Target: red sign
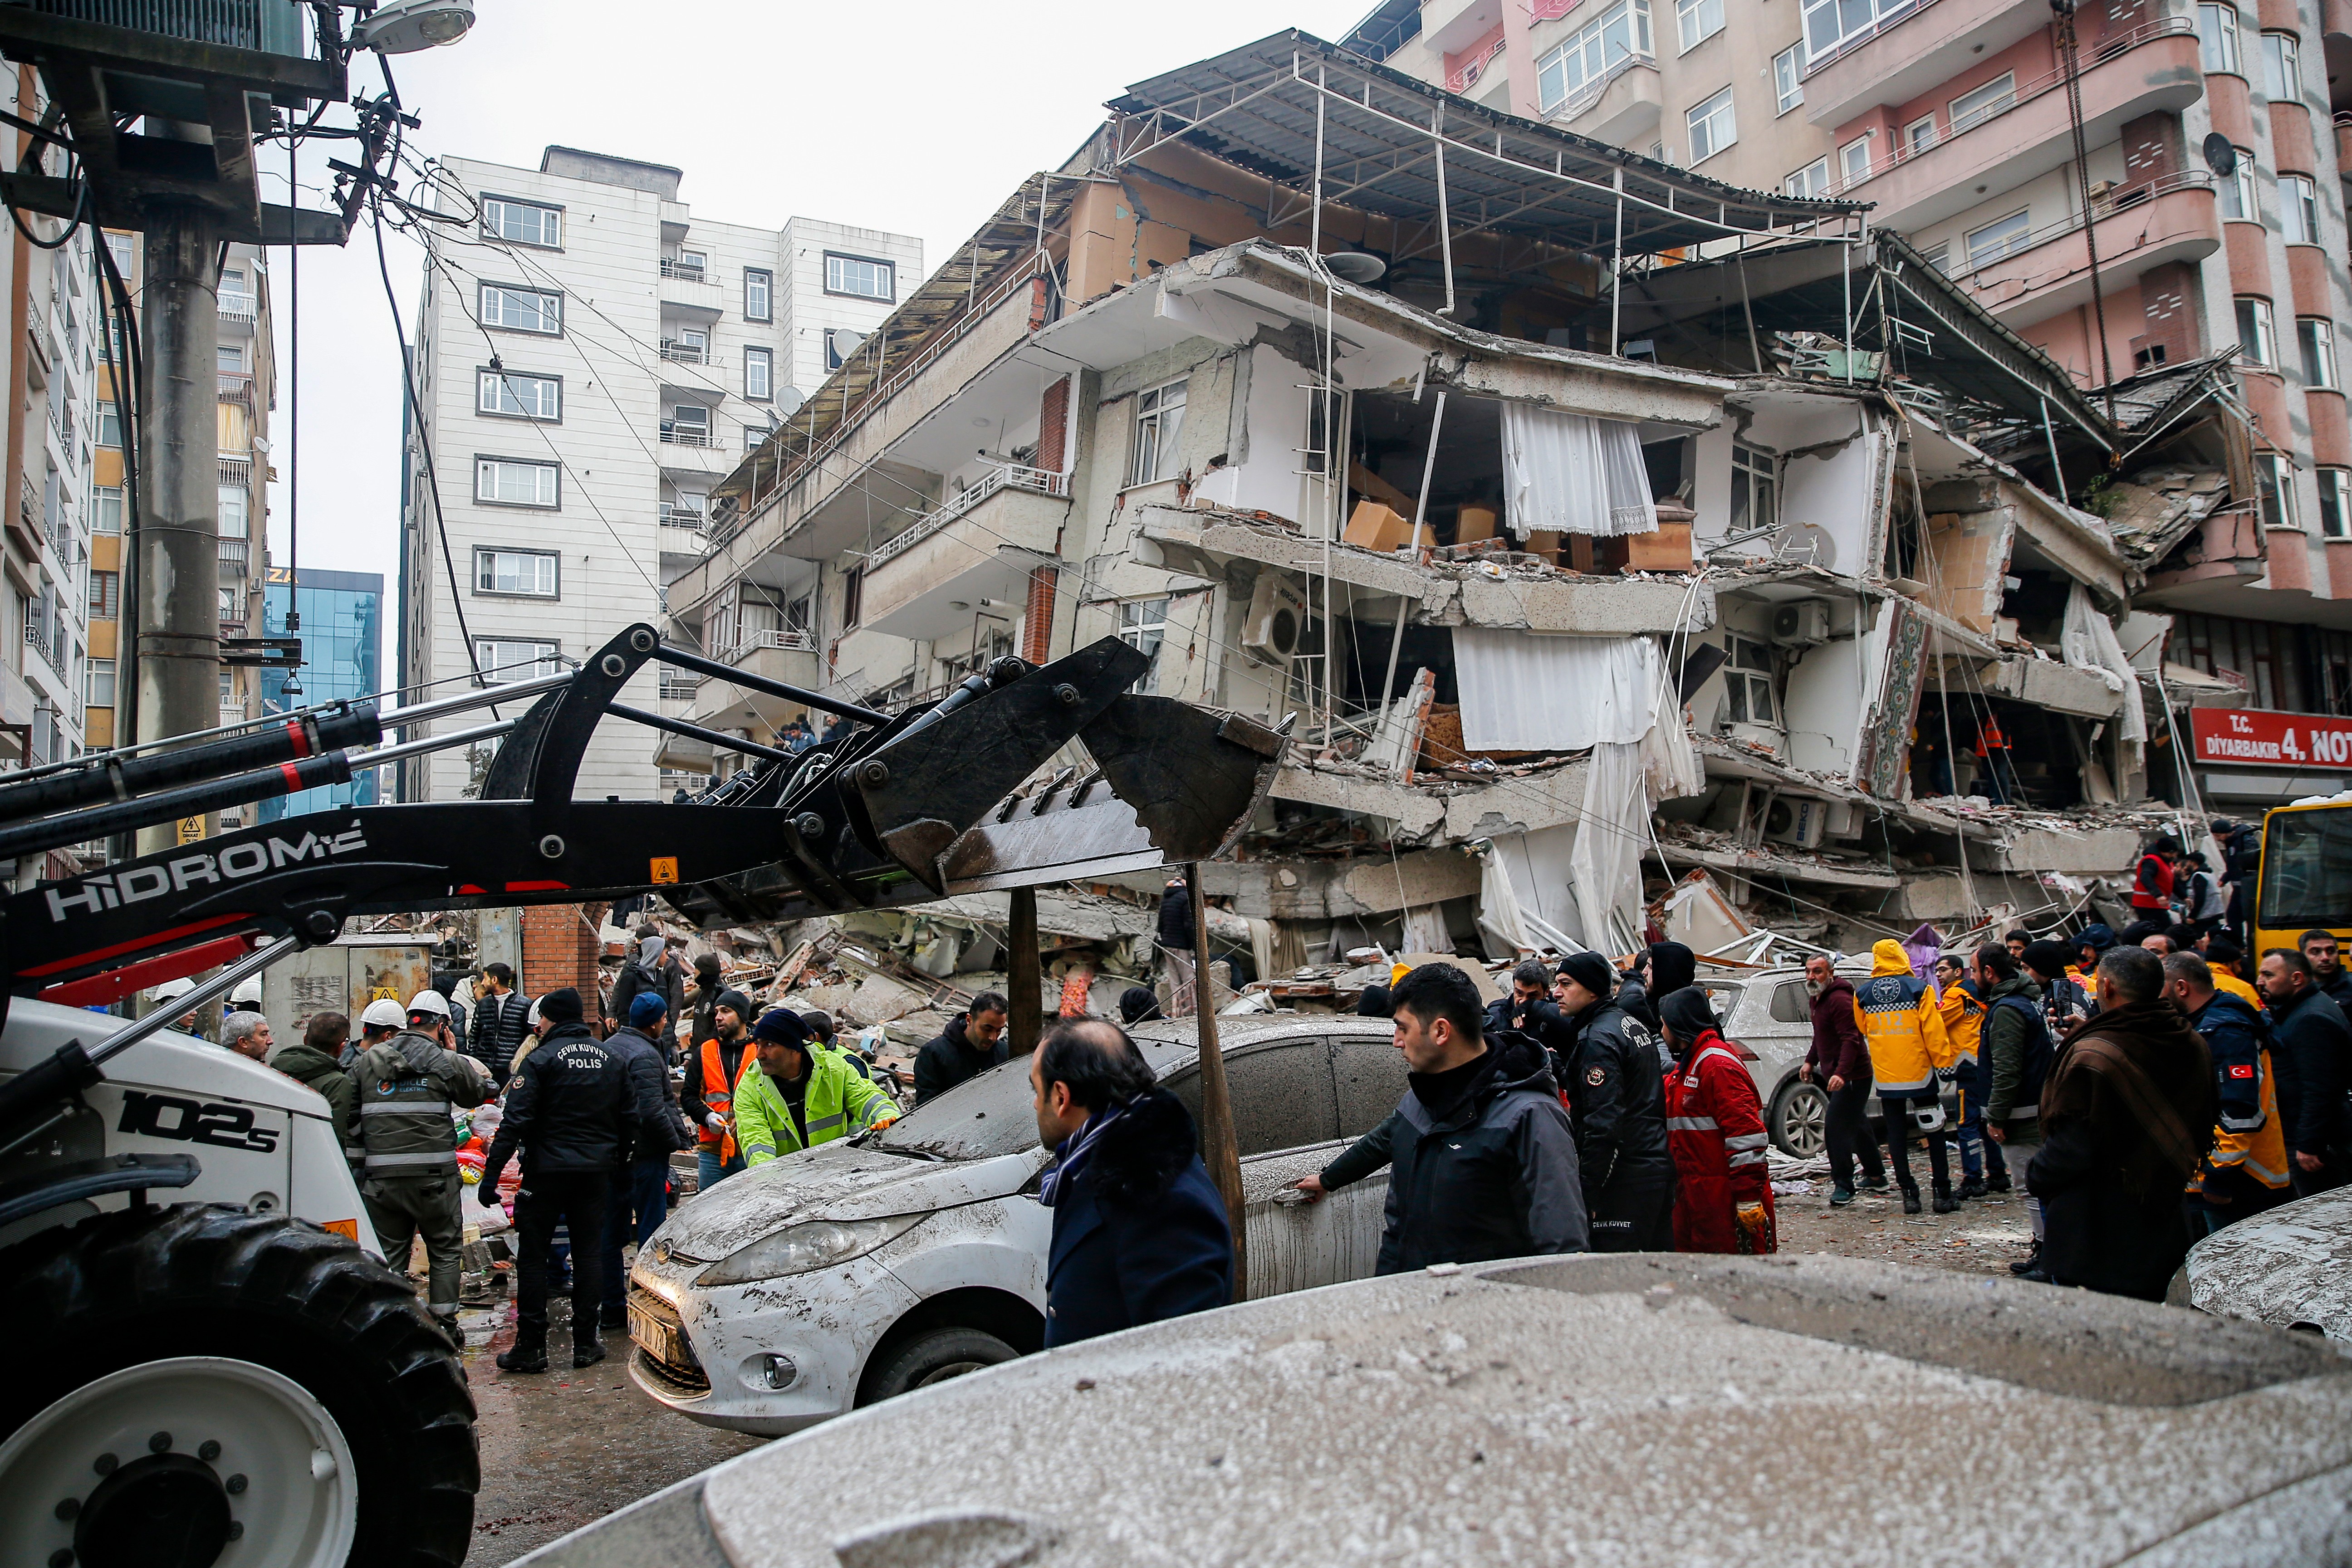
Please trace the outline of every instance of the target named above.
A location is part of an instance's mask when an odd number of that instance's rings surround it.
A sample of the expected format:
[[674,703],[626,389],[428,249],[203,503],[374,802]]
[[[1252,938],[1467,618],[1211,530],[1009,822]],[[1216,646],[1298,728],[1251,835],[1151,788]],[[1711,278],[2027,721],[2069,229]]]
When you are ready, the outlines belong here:
[[2197,708],[2190,710],[2192,741],[2196,761],[2204,763],[2283,764],[2294,767],[2352,770],[2352,720],[2278,711]]

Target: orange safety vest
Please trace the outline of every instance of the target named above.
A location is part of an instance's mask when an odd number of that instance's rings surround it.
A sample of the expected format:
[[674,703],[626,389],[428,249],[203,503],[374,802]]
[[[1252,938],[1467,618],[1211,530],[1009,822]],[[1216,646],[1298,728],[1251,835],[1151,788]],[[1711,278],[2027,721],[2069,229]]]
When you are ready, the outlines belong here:
[[[730,1119],[734,1089],[757,1062],[757,1047],[747,1036],[734,1084],[726,1080],[719,1051],[720,1043],[716,1037],[704,1041],[698,1048],[703,1082],[703,1099],[706,1110],[715,1105],[724,1105]],[[706,1123],[698,1128],[698,1142],[704,1145],[717,1144],[722,1163],[735,1160],[738,1147],[731,1130],[724,1135],[713,1133]]]
[[1981,722],[1974,754],[1980,758],[1989,758],[1989,752],[2011,749],[1994,718],[1988,715]]

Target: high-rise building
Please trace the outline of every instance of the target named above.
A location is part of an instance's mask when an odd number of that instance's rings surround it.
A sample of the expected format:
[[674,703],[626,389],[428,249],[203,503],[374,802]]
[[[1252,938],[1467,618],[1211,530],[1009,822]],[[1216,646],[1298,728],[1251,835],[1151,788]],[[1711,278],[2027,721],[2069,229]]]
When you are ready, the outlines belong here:
[[[433,226],[413,352],[421,418],[410,417],[399,631],[401,684],[515,680],[575,662],[629,623],[659,618],[664,586],[704,553],[709,489],[923,279],[920,240],[796,216],[776,230],[698,220],[680,199],[678,169],[552,146],[535,170],[447,158],[432,198],[463,226]],[[580,772],[582,794],[646,797],[665,788],[655,763],[656,734],[614,722],[599,732]],[[406,763],[401,791],[406,799],[455,799],[469,790],[487,755],[454,751]],[[806,611],[776,584],[730,625],[730,635],[782,641],[808,637]],[[694,685],[646,668],[623,701],[682,712]]]
[[[355,700],[377,697],[381,690],[380,651],[383,585],[382,575],[303,567],[299,572],[271,566],[263,595],[267,637],[299,637],[304,658],[299,670],[290,673],[274,668],[263,672],[264,713],[280,713],[340,700]],[[260,803],[259,818],[266,822],[344,805],[376,805],[381,795],[378,768],[360,771],[346,784],[317,787]],[[289,625],[289,612],[299,613],[299,626]]]

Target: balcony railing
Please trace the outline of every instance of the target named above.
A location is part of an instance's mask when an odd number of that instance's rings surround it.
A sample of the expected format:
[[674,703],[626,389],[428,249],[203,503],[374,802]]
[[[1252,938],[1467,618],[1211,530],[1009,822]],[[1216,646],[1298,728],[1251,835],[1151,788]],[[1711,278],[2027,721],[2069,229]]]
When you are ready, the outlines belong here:
[[665,420],[660,427],[660,440],[666,444],[708,448],[718,448],[721,440],[707,427],[676,425]]
[[[2084,215],[2077,212],[2012,236],[1954,266],[1950,277],[1975,288],[1975,275],[2051,241],[2081,230],[2084,226]],[[2211,187],[2214,176],[2203,170],[2181,171],[2157,180],[2125,187],[2092,203],[2091,215],[2098,221],[2145,205],[2164,195],[2184,189]],[[2112,265],[2129,254],[2129,250],[2103,257],[2103,265]]]
[[1008,488],[1049,497],[1066,498],[1069,494],[1070,475],[1029,468],[1006,465],[992,468],[982,480],[924,516],[917,523],[882,544],[867,557],[866,570],[871,571],[953,522],[998,491]]
[[219,401],[239,405],[250,409],[253,405],[253,376],[248,373],[217,373],[217,394]]
[[217,542],[218,564],[222,573],[242,577],[248,573],[250,560],[250,545],[247,540],[222,539]]
[[700,364],[710,363],[707,344],[696,344],[666,339],[661,341],[659,348],[660,357],[667,361]]
[[249,459],[223,454],[218,460],[218,484],[231,487],[248,487],[251,479],[251,463]]
[[731,660],[744,654],[763,649],[814,652],[816,647],[814,634],[804,630],[788,629],[762,629],[747,634],[735,643],[717,651],[713,656],[723,660]]
[[660,698],[667,700],[689,700],[694,698],[701,682],[701,677],[691,672],[677,671],[665,668],[661,673],[659,693]]
[[659,263],[660,275],[665,278],[670,278],[700,283],[707,280],[706,268],[698,264],[692,264],[665,257]]
[[217,314],[221,319],[234,322],[253,323],[257,318],[257,297],[250,294],[222,293],[217,300]]
[[[1965,121],[1895,149],[1888,156],[1874,158],[1861,174],[1833,183],[1828,194],[1839,197],[1872,180],[1990,122],[2042,96],[2064,89],[2065,74],[2063,68],[2017,84],[2008,99],[1969,114]],[[2083,75],[2136,47],[2167,36],[2195,36],[2195,24],[2186,18],[2171,17],[2151,22],[2101,40],[2079,64]]]
[[1654,56],[1630,53],[1596,77],[1573,91],[1559,105],[1543,115],[1544,120],[1565,125],[1599,101],[1610,86],[1622,77],[1636,68],[1656,68]]
[[704,509],[681,506],[675,502],[659,502],[659,520],[662,525],[701,531],[708,526],[708,513]]

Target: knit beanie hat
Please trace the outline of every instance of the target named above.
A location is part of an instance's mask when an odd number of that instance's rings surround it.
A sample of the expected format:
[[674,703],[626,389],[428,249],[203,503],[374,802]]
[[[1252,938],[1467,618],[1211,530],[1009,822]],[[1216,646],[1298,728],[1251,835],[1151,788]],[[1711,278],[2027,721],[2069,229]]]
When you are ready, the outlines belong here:
[[2116,944],[2116,938],[2111,928],[2104,923],[2094,923],[2084,927],[2075,939],[2077,946],[2085,946],[2103,952]]
[[718,977],[721,969],[721,961],[717,952],[705,952],[695,958],[694,966],[698,978],[707,981]]
[[2043,979],[2053,980],[2064,976],[2068,968],[2075,960],[2075,953],[2062,942],[2053,940],[2040,940],[2027,943],[2020,956],[2026,968]]
[[559,1024],[581,1021],[583,1016],[583,1000],[577,988],[562,987],[547,993],[541,997],[538,1005],[541,1017],[543,1021]]
[[732,1010],[740,1020],[749,1024],[756,1018],[754,1006],[748,997],[740,990],[730,988],[720,992],[713,1004],[714,1007],[725,1007]]
[[764,1012],[751,1028],[754,1041],[785,1044],[806,1048],[809,1037],[808,1029],[798,1015],[787,1009],[777,1007]]
[[667,1014],[667,999],[656,992],[644,991],[639,993],[630,1001],[629,1024],[641,1030],[656,1027]]
[[1608,998],[1613,991],[1613,975],[1609,963],[1599,952],[1585,951],[1566,956],[1559,963],[1559,973],[1575,982],[1602,999]]

